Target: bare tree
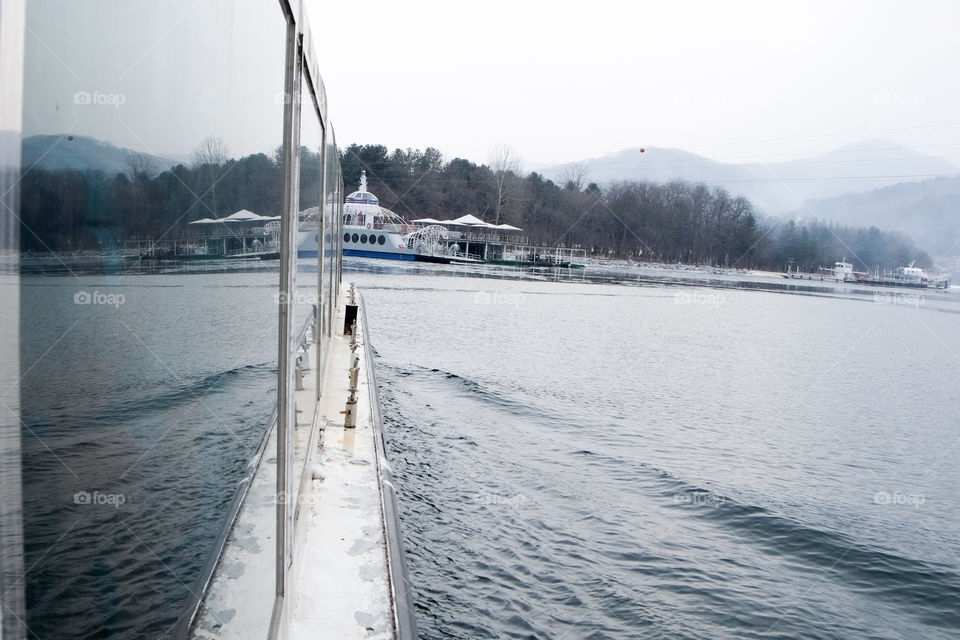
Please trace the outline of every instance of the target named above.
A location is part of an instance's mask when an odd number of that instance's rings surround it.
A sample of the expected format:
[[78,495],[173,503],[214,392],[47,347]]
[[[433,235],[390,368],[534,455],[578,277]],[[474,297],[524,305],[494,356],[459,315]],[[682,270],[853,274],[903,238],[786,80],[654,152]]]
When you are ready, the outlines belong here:
[[520,170],[520,161],[512,148],[508,145],[498,145],[490,152],[490,167],[494,174],[496,191],[495,214],[495,224],[500,224],[501,215],[504,207],[512,195],[518,179]]
[[154,160],[150,155],[132,151],[127,154],[125,159],[125,163],[128,176],[132,181],[149,180],[156,176],[157,170]]
[[223,167],[229,158],[229,151],[222,138],[209,136],[203,139],[193,152],[193,167],[203,173],[205,178],[209,179],[212,206],[208,207],[215,219],[219,217],[217,211],[216,185],[223,176]]
[[584,161],[567,164],[564,168],[560,176],[562,185],[569,190],[582,191],[588,175],[588,164]]
[[225,143],[222,138],[209,136],[203,139],[193,152],[193,164],[194,168],[206,165],[221,166],[226,163],[229,157],[229,152]]

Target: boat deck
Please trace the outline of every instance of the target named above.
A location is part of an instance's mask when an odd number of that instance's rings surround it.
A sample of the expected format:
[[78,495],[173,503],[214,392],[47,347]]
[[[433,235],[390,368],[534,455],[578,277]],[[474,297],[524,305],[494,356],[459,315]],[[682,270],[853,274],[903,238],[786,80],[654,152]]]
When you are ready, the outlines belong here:
[[[385,639],[394,637],[392,606],[389,586],[381,488],[378,470],[380,465],[374,439],[377,433],[371,418],[370,390],[364,365],[366,345],[361,343],[357,351],[361,364],[358,384],[357,427],[345,430],[341,414],[348,392],[350,360],[349,337],[336,335],[328,364],[323,396],[320,403],[320,421],[323,437],[313,476],[299,503],[299,523],[296,535],[297,547],[295,605],[289,638]],[[298,395],[312,392],[316,381],[309,374],[304,380],[305,391],[297,391]],[[342,309],[333,327],[343,327]],[[359,326],[358,335],[365,335]]]
[[[344,323],[344,307],[340,304],[331,341],[323,343],[328,352],[318,361],[317,342],[308,346],[310,368],[303,377],[303,389],[296,392],[298,412],[294,474],[296,497],[290,596],[279,635],[292,638],[383,639],[398,637],[388,544],[388,520],[384,514],[384,471],[390,472],[376,439],[381,438],[375,382],[371,385],[367,369],[362,314],[358,317],[358,355],[360,359],[356,429],[345,429],[342,412],[347,397],[351,356],[349,336],[338,335]],[[269,638],[274,603],[276,519],[276,429],[274,425],[242,507],[238,513],[194,625],[193,638]],[[314,415],[300,407],[313,407],[317,374],[323,376],[323,393]]]

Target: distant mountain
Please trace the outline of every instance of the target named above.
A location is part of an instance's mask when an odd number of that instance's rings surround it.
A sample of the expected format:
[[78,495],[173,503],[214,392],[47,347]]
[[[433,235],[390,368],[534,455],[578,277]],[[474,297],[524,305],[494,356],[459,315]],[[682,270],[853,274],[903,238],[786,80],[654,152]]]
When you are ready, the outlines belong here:
[[939,176],[960,174],[960,167],[944,159],[922,154],[889,140],[879,139],[844,146],[828,153],[783,163],[741,165],[745,169],[762,179],[774,179],[757,185],[758,200],[775,213],[793,209],[805,201],[871,191],[881,187],[907,182],[917,182]]
[[943,159],[922,154],[889,140],[877,139],[844,146],[825,154],[785,162],[732,164],[718,162],[683,150],[658,148],[630,149],[588,160],[543,168],[542,173],[553,180],[562,180],[574,165],[581,165],[586,171],[586,180],[603,184],[618,180],[647,180],[661,182],[680,179],[722,186],[734,194],[747,196],[762,210],[771,214],[783,214],[794,210],[806,201],[868,191],[906,181],[918,181],[936,176],[960,174],[960,167]]
[[839,222],[853,226],[876,226],[882,229],[901,231],[911,236],[919,246],[934,256],[960,256],[960,177],[930,179],[919,182],[902,183],[865,192],[806,202],[802,209],[794,212],[795,216],[812,217]]
[[157,171],[162,171],[180,163],[176,160],[139,152],[117,146],[97,139],[84,136],[35,135],[23,139],[21,143],[21,163],[23,167],[35,166],[49,170],[71,169],[78,170],[101,170],[109,174],[128,171],[128,158],[133,154],[149,157]]
[[600,157],[577,162],[545,167],[540,172],[547,177],[561,183],[566,176],[567,171],[577,165],[585,170],[585,181],[603,184],[623,180],[645,180],[657,182],[666,182],[677,179],[715,183],[732,183],[754,178],[753,174],[737,165],[721,163],[693,153],[673,148],[648,148],[643,151],[639,149],[627,149]]

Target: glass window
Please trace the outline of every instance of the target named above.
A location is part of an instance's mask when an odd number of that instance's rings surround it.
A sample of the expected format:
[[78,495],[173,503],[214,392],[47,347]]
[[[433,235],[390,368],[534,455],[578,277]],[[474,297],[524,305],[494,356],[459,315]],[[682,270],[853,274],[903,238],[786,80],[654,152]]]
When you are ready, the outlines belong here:
[[[219,537],[223,535],[236,489],[261,447],[276,400],[278,261],[239,259],[276,251],[279,234],[271,221],[223,222],[241,211],[266,218],[282,214],[282,177],[278,151],[282,139],[285,20],[273,0],[171,0],[157,4],[96,0],[81,3],[33,0],[27,6],[23,124],[24,167],[20,216],[23,220],[20,299],[24,506],[27,624],[36,637],[59,637],[68,611],[70,629],[89,637],[163,637],[191,604]],[[268,624],[274,586],[270,566],[262,583]],[[264,562],[274,556],[266,546]]]

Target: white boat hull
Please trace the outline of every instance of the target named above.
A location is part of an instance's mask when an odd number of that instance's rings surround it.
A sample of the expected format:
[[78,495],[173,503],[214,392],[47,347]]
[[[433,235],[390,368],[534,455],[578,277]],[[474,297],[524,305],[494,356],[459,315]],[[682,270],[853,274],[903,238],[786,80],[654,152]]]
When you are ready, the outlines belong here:
[[[403,238],[399,233],[352,225],[344,225],[343,230],[343,256],[368,257],[401,260],[415,260],[415,254],[413,250],[405,246]],[[298,257],[316,257],[318,252],[319,231],[317,227],[308,227],[302,226],[298,232]]]

